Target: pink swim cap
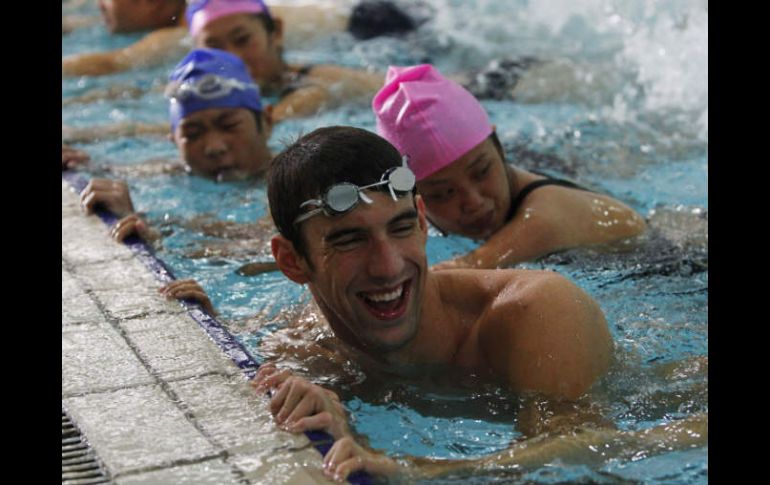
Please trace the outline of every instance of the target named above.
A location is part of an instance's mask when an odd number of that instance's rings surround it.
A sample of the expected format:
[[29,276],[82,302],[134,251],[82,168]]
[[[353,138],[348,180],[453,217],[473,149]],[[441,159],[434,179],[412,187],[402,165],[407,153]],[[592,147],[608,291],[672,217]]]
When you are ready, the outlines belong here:
[[196,36],[205,25],[218,18],[227,15],[241,13],[263,13],[270,14],[263,0],[192,0],[188,2],[186,13],[189,31],[192,36]]
[[409,157],[409,166],[415,174],[418,181],[429,176],[460,158],[490,135],[493,130],[486,112],[474,96],[457,83],[444,78],[430,63],[406,67],[389,67],[383,88],[375,95],[372,104],[376,117],[377,132],[397,148],[401,154]]

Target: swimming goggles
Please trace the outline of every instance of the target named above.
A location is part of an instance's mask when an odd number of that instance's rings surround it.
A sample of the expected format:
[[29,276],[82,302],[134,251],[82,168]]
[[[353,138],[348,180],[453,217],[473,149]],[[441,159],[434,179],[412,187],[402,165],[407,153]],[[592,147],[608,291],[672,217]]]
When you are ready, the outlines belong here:
[[244,91],[252,89],[258,92],[257,86],[252,83],[246,83],[233,78],[227,78],[209,73],[195,80],[184,82],[180,84],[171,83],[166,90],[165,96],[169,98],[184,99],[190,97],[195,97],[199,99],[209,100],[216,99],[228,96],[234,90],[239,90]]
[[380,181],[366,186],[360,187],[348,182],[337,183],[329,188],[320,199],[311,199],[304,202],[300,205],[301,209],[310,206],[318,207],[298,216],[294,221],[295,225],[300,223],[322,212],[328,216],[344,214],[356,207],[361,199],[368,204],[372,204],[373,200],[362,191],[386,184],[393,200],[397,200],[396,192],[406,193],[413,190],[416,179],[414,173],[406,166],[389,168],[383,175]]

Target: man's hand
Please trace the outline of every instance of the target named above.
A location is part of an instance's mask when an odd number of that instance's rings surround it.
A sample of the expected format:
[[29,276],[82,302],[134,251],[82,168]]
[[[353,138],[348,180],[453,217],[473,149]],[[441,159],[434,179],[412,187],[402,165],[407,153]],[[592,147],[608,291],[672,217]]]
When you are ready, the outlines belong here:
[[278,370],[273,364],[263,364],[251,384],[259,394],[272,389],[272,395],[270,403],[270,410],[278,424],[287,431],[298,433],[310,430],[324,430],[336,439],[350,435],[350,430],[347,423],[347,416],[338,396],[332,391],[323,388],[310,382],[304,378],[293,375],[289,370]]
[[96,205],[100,205],[119,217],[123,217],[134,212],[134,208],[130,196],[128,187],[125,182],[118,180],[101,179],[95,178],[90,181],[80,195],[82,209],[87,214],[94,213]]
[[356,443],[351,436],[347,436],[336,441],[324,458],[323,462],[324,474],[328,477],[340,483],[344,482],[350,474],[356,471],[364,470],[375,475],[388,476],[393,475],[401,471],[400,465],[394,460],[383,454],[368,450]]
[[175,280],[157,290],[168,299],[178,299],[176,300],[191,299],[200,303],[204,310],[213,316],[217,314],[208,296],[201,286],[193,279]]

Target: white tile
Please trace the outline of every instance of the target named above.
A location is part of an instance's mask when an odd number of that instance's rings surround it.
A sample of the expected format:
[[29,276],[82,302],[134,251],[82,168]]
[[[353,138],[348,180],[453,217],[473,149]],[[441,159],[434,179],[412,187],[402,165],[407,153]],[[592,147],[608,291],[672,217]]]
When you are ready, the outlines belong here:
[[132,285],[126,289],[100,290],[93,290],[93,296],[101,303],[110,317],[118,319],[126,319],[146,315],[161,313],[181,313],[185,311],[179,302],[166,300],[159,295],[156,288]]
[[130,341],[137,347],[142,358],[152,369],[154,374],[165,380],[176,380],[214,372],[231,374],[241,372],[238,368],[208,336],[199,324],[185,314],[170,315],[156,314],[145,317],[124,321],[120,323]]
[[228,461],[236,466],[243,472],[246,479],[255,484],[263,485],[294,485],[315,484],[330,485],[335,483],[325,478],[322,469],[322,461],[320,453],[314,449],[309,448],[298,451],[283,451],[263,452],[262,454],[238,455],[231,457]]
[[214,456],[219,453],[171,401],[168,395],[158,386],[143,386],[115,391],[74,397],[63,400],[65,408],[111,473],[117,475],[153,467],[168,467],[178,460],[196,460]]
[[66,396],[83,393],[147,384],[155,382],[120,334],[106,324],[87,324],[62,329],[62,395]]
[[115,477],[115,485],[160,485],[165,484],[172,485],[241,485],[245,482],[239,480],[241,475],[221,459],[215,459],[201,463],[186,465],[181,465],[159,470],[119,477]]
[[107,226],[94,216],[68,217],[62,220],[62,259],[73,265],[78,265],[119,259],[124,260],[131,260],[134,256],[127,247],[110,239]]
[[70,273],[62,266],[62,296],[63,300],[70,297],[84,293],[80,286]]
[[303,435],[294,435],[278,430],[268,409],[268,397],[257,396],[243,375],[226,376],[212,375],[188,380],[170,383],[171,388],[189,408],[198,423],[217,443],[230,452],[250,451],[277,448],[299,447],[309,442]]
[[84,323],[85,322],[100,322],[104,320],[103,314],[94,302],[91,297],[84,293],[69,295],[65,295],[63,290],[62,299],[62,326]]
[[74,270],[73,275],[84,287],[96,290],[130,289],[138,286],[156,289],[162,285],[148,271],[142,264],[135,260],[132,255],[131,259],[123,260],[112,260],[89,264],[79,265]]

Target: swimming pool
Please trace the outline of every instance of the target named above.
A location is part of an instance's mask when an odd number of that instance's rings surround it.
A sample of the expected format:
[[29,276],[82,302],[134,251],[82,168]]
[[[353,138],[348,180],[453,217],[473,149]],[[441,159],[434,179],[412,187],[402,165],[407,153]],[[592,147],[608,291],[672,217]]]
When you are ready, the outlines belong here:
[[[430,1],[435,16],[415,34],[403,40],[379,39],[355,44],[344,35],[333,36],[303,52],[286,52],[289,60],[321,62],[333,59],[353,65],[411,64],[429,59],[446,72],[465,66],[478,68],[494,57],[531,55],[588,66],[579,71],[583,79],[599,79],[591,89],[573,89],[572,98],[556,96],[535,102],[483,101],[508,153],[523,166],[565,175],[617,197],[649,217],[653,228],[648,239],[624,252],[572,251],[521,266],[555,269],[589,291],[605,310],[617,348],[617,363],[593,396],[602,410],[623,429],[640,429],[708,410],[708,380],[704,373],[663,379],[655,372],[656,366],[708,354],[708,309],[707,178],[708,166],[707,5],[703,2],[542,2]],[[184,223],[199,213],[209,213],[212,219],[246,223],[265,215],[265,184],[222,185],[187,176],[156,175],[128,178],[135,204],[167,234],[157,253],[180,277],[194,277],[204,286],[231,332],[259,361],[270,354],[262,348],[285,322],[285,309],[309,298],[302,289],[275,272],[247,278],[236,273],[240,265],[270,254],[265,240],[250,244],[248,250],[228,256],[188,257],[220,240]],[[491,383],[479,383],[474,376],[463,376],[478,388],[471,394],[423,382],[361,382],[353,367],[350,382],[329,382],[341,388],[358,430],[370,436],[372,446],[400,453],[439,457],[476,456],[503,448],[517,437],[514,399]],[[506,470],[475,478],[481,483],[584,481],[610,482],[624,479],[646,483],[706,483],[708,470],[707,447],[649,457],[630,456],[589,467],[560,462],[535,470]],[[159,92],[151,91],[140,97],[63,107],[63,123],[73,126],[85,126],[110,120],[163,121],[167,111]],[[115,139],[80,145],[92,155],[89,173],[111,164],[130,165],[148,158],[175,158],[174,146],[159,137]],[[285,141],[324,125],[345,124],[374,129],[374,120],[367,106],[333,110],[313,118],[279,124],[270,147],[277,152]],[[64,98],[121,83],[145,89],[161,84],[173,62],[153,69],[90,79],[65,79],[61,90]],[[63,54],[96,46],[115,46],[135,40],[136,36],[109,38],[98,28],[87,28],[63,38]],[[473,247],[475,242],[457,237],[442,238],[432,233],[427,249],[431,264]],[[440,483],[459,483],[464,477]]]

